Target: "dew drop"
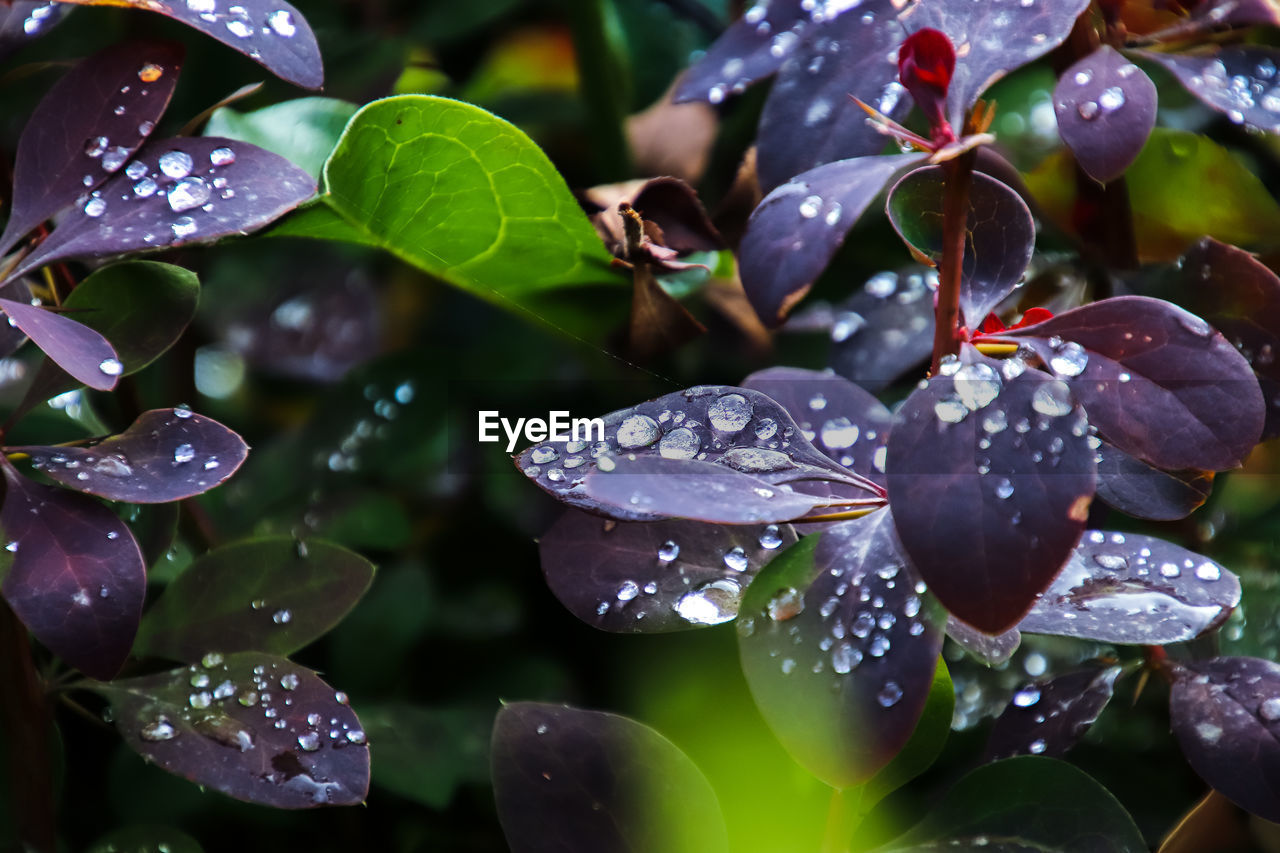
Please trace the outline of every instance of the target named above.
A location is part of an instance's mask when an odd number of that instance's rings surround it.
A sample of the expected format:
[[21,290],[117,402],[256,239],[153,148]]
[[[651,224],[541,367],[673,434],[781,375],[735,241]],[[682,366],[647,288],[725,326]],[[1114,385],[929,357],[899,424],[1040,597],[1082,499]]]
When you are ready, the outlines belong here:
[[754,412],[753,406],[742,394],[730,393],[717,398],[708,408],[708,418],[711,426],[717,430],[728,433],[735,433],[741,431],[750,421]]
[[236,161],[236,156],[234,150],[228,147],[221,147],[212,150],[209,154],[209,158],[212,165],[216,167],[226,166],[232,164]]
[[761,547],[767,550],[774,550],[780,547],[782,540],[778,526],[770,524],[766,527],[759,537],[759,543]]
[[[741,586],[731,579],[718,579],[698,586],[686,593],[674,604],[674,609],[679,616],[692,624],[707,625],[715,625],[731,620],[736,615],[741,595]],[[740,624],[740,631],[749,636],[751,628],[748,620]]]
[[696,433],[687,427],[680,427],[664,435],[659,444],[659,453],[663,458],[674,459],[691,459],[695,457],[701,448],[701,442]]
[[858,425],[854,424],[846,417],[841,417],[826,421],[821,430],[820,435],[822,442],[832,449],[847,449],[857,442],[860,432]]
[[184,443],[176,447],[173,453],[173,459],[175,464],[183,464],[191,461],[196,455],[193,447],[189,444]]
[[1274,722],[1280,719],[1280,697],[1272,697],[1263,701],[1259,707],[1259,715],[1265,722]]
[[152,83],[159,79],[163,76],[164,70],[160,65],[148,62],[141,67],[138,72],[138,76],[141,81],[145,83]]
[[183,178],[176,182],[169,190],[166,197],[170,208],[175,212],[181,212],[202,206],[208,201],[211,195],[211,189],[203,179],[197,176]]
[[1093,120],[1099,113],[1099,107],[1096,101],[1088,100],[1077,103],[1077,111],[1081,118],[1087,121]]
[[224,657],[221,653],[215,652],[207,652],[202,658],[201,663],[206,668],[211,668],[221,665],[224,661]]
[[1195,569],[1195,574],[1197,578],[1206,581],[1216,581],[1220,579],[1221,573],[1217,565],[1210,562],[1204,562]]
[[1015,706],[1024,708],[1029,707],[1037,703],[1041,697],[1041,692],[1037,687],[1029,686],[1015,693],[1012,701]]
[[1068,342],[1059,347],[1050,360],[1049,365],[1055,374],[1062,376],[1071,377],[1079,376],[1084,370],[1088,362],[1088,355],[1078,343]]
[[289,623],[292,618],[292,614],[290,610],[286,609],[282,609],[275,612],[272,617],[274,623],[283,625]]
[[900,686],[895,681],[886,681],[882,688],[877,695],[877,701],[883,707],[888,708],[894,706],[902,698],[903,692]]
[[171,178],[176,179],[186,178],[191,173],[194,163],[192,157],[184,151],[172,150],[162,154],[159,158],[159,167],[162,173]]
[[299,683],[299,676],[295,673],[288,673],[280,677],[279,681],[280,685],[283,689],[292,691],[298,687]]
[[308,732],[298,736],[297,741],[299,747],[305,751],[312,752],[318,750],[321,744],[321,739],[318,733],[314,732]]
[[619,587],[616,593],[616,597],[618,601],[629,601],[634,599],[639,595],[640,589],[638,585],[634,581],[626,580]]
[[789,620],[801,614],[804,609],[804,595],[795,588],[787,588],[777,592],[767,604],[766,611],[770,619],[776,622]]
[[104,375],[113,376],[120,376],[123,370],[123,364],[117,359],[111,357],[100,362],[99,369]]
[[668,539],[658,550],[657,555],[659,560],[667,563],[672,562],[677,559],[680,551],[680,546],[675,542]]
[[141,738],[149,742],[160,742],[170,740],[177,736],[177,731],[165,716],[160,716],[154,721],[144,726],[138,733]]
[[1123,91],[1119,86],[1114,86],[1106,89],[1098,98],[1098,104],[1103,111],[1109,112],[1121,108],[1125,103],[1125,96]]
[[85,215],[94,218],[101,216],[106,210],[107,205],[105,200],[100,197],[96,197],[88,200],[84,206],[83,211]]
[[816,195],[812,195],[805,198],[801,203],[799,207],[799,212],[802,217],[806,219],[811,219],[817,216],[821,209],[822,205],[822,198]]
[[1042,754],[1047,747],[1046,741],[1043,739],[1036,739],[1030,743],[1028,748],[1031,753],[1036,754]]

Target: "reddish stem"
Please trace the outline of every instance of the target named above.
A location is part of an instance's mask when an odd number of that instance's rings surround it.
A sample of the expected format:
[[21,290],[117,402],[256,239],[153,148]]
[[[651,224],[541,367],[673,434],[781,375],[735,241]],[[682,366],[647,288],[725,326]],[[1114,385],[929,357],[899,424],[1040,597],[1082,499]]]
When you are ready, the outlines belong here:
[[930,373],[937,374],[943,356],[958,354],[961,337],[959,300],[963,262],[967,233],[967,217],[969,209],[969,196],[976,150],[971,150],[941,165],[945,174],[943,214],[943,254],[939,268],[939,285],[935,310],[935,334]]

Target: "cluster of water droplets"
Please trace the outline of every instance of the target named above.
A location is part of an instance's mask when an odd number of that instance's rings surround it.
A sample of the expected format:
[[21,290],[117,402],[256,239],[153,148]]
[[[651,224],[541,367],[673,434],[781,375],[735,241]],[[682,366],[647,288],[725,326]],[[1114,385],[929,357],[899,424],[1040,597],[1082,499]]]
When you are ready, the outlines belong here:
[[249,39],[256,35],[292,38],[297,32],[298,28],[291,12],[285,9],[279,9],[268,12],[260,23],[255,23],[249,10],[242,5],[232,4],[225,6],[225,11],[220,11],[218,0],[186,0],[186,9],[197,15],[201,21],[210,24],[221,24],[230,35],[238,39]]
[[[1040,692],[1043,682],[1060,673],[1077,669],[1084,662],[1094,659],[1105,651],[1105,647],[1050,637],[1024,635],[1023,644],[1009,659],[992,665],[972,657],[958,644],[949,640],[942,651],[956,689],[956,703],[953,713],[952,728],[958,731],[974,727],[987,718],[997,716],[1010,704],[1023,708],[1035,707],[1041,700]],[[1027,685],[1027,679],[1035,679],[1039,685]]]
[[978,362],[962,364],[954,355],[943,358],[938,375],[951,378],[952,390],[937,400],[933,408],[937,420],[944,425],[957,424],[965,420],[971,413],[987,407],[999,397],[1003,387],[1003,378],[1000,372],[985,362]]
[[1187,82],[1194,91],[1227,115],[1232,122],[1239,124],[1244,123],[1268,132],[1280,132],[1280,83],[1275,62],[1268,58],[1259,59],[1251,69],[1229,67],[1222,58],[1206,60],[1198,71],[1188,77]]
[[[1123,85],[1107,86],[1096,98],[1076,101],[1076,113],[1086,121],[1093,121],[1098,118],[1107,116],[1123,108],[1127,101]],[[1081,87],[1090,85],[1094,79],[1094,72],[1089,69],[1083,69],[1072,74],[1072,83]],[[1117,75],[1123,80],[1129,78],[1140,71],[1136,65],[1129,63],[1118,68]],[[1060,101],[1057,106],[1059,111],[1065,111],[1069,105],[1064,101]]]
[[60,16],[60,11],[57,3],[47,1],[32,8],[22,23],[22,29],[25,36],[34,37],[40,35],[48,27],[57,21]]
[[[391,424],[417,396],[417,388],[410,379],[387,388],[371,383],[365,386],[362,395],[372,409],[356,413],[350,428],[338,441],[336,447],[317,450],[313,457],[313,465],[318,469],[325,469],[332,472],[354,472],[362,468],[361,455],[371,443],[388,440],[392,434]],[[309,521],[308,526],[315,527],[320,523],[317,518],[314,525]]]

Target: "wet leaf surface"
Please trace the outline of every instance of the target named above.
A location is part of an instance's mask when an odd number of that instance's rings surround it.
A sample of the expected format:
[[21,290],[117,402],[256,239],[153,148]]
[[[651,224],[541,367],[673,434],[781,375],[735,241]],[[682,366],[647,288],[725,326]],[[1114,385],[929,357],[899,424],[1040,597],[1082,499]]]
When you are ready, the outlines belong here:
[[1024,367],[1018,359],[995,362],[966,347],[962,365],[953,365],[912,393],[900,410],[888,447],[888,490],[897,530],[908,555],[939,600],[960,619],[985,632],[998,633],[1015,626],[1065,562],[1082,531],[1095,486],[1096,462],[1087,442],[1086,419],[1064,383]]
[[359,109],[357,105],[331,98],[309,97],[278,103],[247,113],[225,107],[214,112],[204,130],[204,135],[229,138],[253,144],[282,156],[318,180],[321,176],[324,165],[350,119]]
[[1117,643],[1157,645],[1186,641],[1223,622],[1240,600],[1240,584],[1236,576],[1213,561],[1164,540],[1137,534],[1091,530],[1083,537],[1064,568],[1018,627],[1023,632],[1057,634]]
[[916,153],[890,156],[862,157],[823,165],[800,175],[773,190],[753,212],[741,244],[739,270],[750,302],[766,325],[777,326],[820,276],[856,221],[898,170],[921,158]]
[[1230,121],[1267,133],[1280,132],[1280,79],[1277,75],[1277,66],[1280,61],[1280,50],[1271,47],[1250,45],[1228,45],[1210,51],[1191,54],[1175,54],[1152,51],[1134,51],[1134,55],[1158,64],[1170,72],[1190,92],[1209,107],[1226,115]]
[[930,286],[937,286],[937,273],[932,270],[913,269],[899,272],[888,271],[875,274],[836,310],[831,328],[832,346],[828,362],[836,372],[872,392],[878,392],[886,388],[906,372],[927,361],[932,350],[934,330],[934,314]]
[[25,44],[42,36],[62,21],[69,9],[65,5],[47,0],[15,0],[8,6],[0,7],[0,58],[5,58],[22,48]]
[[604,631],[650,633],[691,629],[726,622],[736,616],[743,591],[763,566],[797,540],[789,525],[770,525],[757,527],[712,525],[683,521],[621,523],[569,509],[538,541],[544,575],[553,593],[577,618]]
[[[970,192],[960,295],[960,303],[965,324],[975,329],[998,303],[1012,291],[1025,272],[1034,248],[1035,225],[1027,205],[1016,192],[996,179],[975,171]],[[890,221],[906,243],[918,252],[939,261],[944,241],[942,231],[944,191],[944,169],[939,166],[927,166],[904,175],[890,190],[886,206]]]
[[744,672],[760,710],[788,751],[807,769],[832,786],[845,787],[864,782],[892,760],[911,737],[930,691],[943,637],[937,614],[930,615],[921,585],[910,575],[887,510],[862,519],[845,522],[794,546],[763,570],[748,590],[737,625]]
[[1096,720],[1113,695],[1116,679],[1121,672],[1121,667],[1113,666],[1102,670],[1092,669],[1064,674],[1047,681],[1028,683],[1015,692],[1009,705],[996,721],[990,734],[984,759],[991,760],[1029,754],[1059,757],[1075,745]]
[[238,0],[232,5],[224,5],[227,0],[189,0],[185,3],[156,3],[151,0],[62,0],[83,5],[126,6],[158,12],[193,27],[254,60],[286,81],[308,89],[319,89],[323,83],[323,68],[318,46],[308,23],[296,8],[281,0]]
[[492,776],[499,818],[512,853],[625,853],[629,851],[669,851],[673,853],[728,853],[728,840],[719,804],[705,776],[687,756],[655,730],[622,716],[539,703],[523,702],[506,705],[497,715],[491,746]]
[[1028,344],[1060,379],[1069,383],[1101,437],[1130,454],[1161,468],[1222,470],[1239,466],[1260,438],[1264,417],[1262,396],[1249,365],[1230,343],[1204,320],[1170,303],[1138,295],[1110,298],[1059,314],[1047,321],[999,335]]
[[90,677],[105,679],[113,677],[125,662],[140,619],[146,584],[145,566],[137,544],[127,525],[98,501],[55,487],[40,485],[27,480],[6,464],[3,468],[7,490],[0,518],[6,541],[0,593],[35,637],[58,656]]
[[52,479],[74,489],[112,500],[138,504],[161,503],[186,499],[212,489],[233,475],[247,457],[248,447],[240,436],[216,421],[183,409],[155,409],[144,413],[126,430],[89,447],[18,447],[30,455],[33,467]]
[[1280,665],[1267,660],[1245,657],[1223,657],[1183,664],[1175,668],[1170,698],[1171,726],[1190,765],[1205,781],[1245,810],[1271,821],[1280,820]]
[[1212,491],[1213,479],[1210,473],[1199,471],[1185,471],[1171,472],[1152,467],[1103,441],[1098,449],[1098,481],[1097,496],[1111,506],[1128,515],[1140,518],[1165,521],[1185,518],[1202,505]]
[[406,704],[369,707],[361,706],[361,718],[370,742],[374,785],[435,809],[447,808],[458,789],[464,785],[487,789],[490,782],[488,752],[494,709],[463,707],[427,708]]
[[366,733],[345,698],[312,672],[283,658],[256,652],[229,654],[210,652],[199,663],[152,675],[89,686],[111,703],[119,732],[132,750],[169,772],[243,801],[289,809],[358,804],[365,799],[371,775]]
[[714,104],[721,103],[730,94],[743,90],[747,86],[774,73],[811,24],[810,13],[802,8],[801,0],[769,0],[755,5],[751,11],[738,20],[708,49],[703,57],[681,78],[674,97],[676,104],[699,99]]
[[946,635],[972,655],[990,666],[995,666],[1009,660],[1018,649],[1021,643],[1021,632],[1016,628],[994,635],[984,633],[949,615],[946,625]]
[[1071,65],[1060,77],[1053,93],[1054,107],[1060,134],[1084,171],[1099,182],[1108,182],[1120,176],[1137,157],[1147,140],[1156,121],[1157,93],[1155,85],[1140,68],[1110,46],[1103,45],[1091,54]]
[[110,390],[114,388],[123,369],[116,352],[107,339],[92,329],[62,314],[44,308],[0,298],[0,310],[6,315],[10,324],[23,332],[55,363],[75,380],[97,390]]
[[314,194],[316,186],[312,177],[279,156],[246,143],[213,137],[187,137],[152,141],[138,151],[137,156],[86,198],[10,275],[9,280],[57,260],[98,258],[212,241],[230,235],[247,234],[275,220]]
[[81,195],[95,189],[124,166],[129,157],[144,143],[165,111],[176,84],[185,49],[173,42],[132,42],[113,46],[76,65],[56,83],[34,110],[19,141],[14,168],[14,182],[11,214],[0,241],[0,253],[5,253],[41,222],[72,206]]
[[285,536],[244,540],[206,553],[175,579],[145,615],[135,649],[136,653],[194,662],[211,650],[224,652],[261,651],[287,655],[307,645],[336,625],[354,606],[373,581],[373,564],[341,546],[316,540],[301,544]]

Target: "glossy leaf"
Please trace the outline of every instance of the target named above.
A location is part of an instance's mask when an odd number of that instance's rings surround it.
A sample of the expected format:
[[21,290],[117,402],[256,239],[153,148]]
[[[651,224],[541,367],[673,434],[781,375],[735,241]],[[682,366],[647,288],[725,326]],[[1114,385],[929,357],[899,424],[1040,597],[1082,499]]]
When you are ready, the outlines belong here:
[[406,704],[361,707],[361,719],[371,744],[373,784],[435,809],[446,809],[460,786],[488,787],[489,781],[488,749],[494,711],[489,707],[474,708],[464,707],[429,708]]
[[626,853],[630,851],[662,851],[672,853],[728,853],[728,838],[716,796],[703,774],[683,752],[653,729],[625,717],[546,704],[524,702],[505,705],[495,722],[491,747],[493,785],[498,815],[512,853]]
[[760,318],[768,325],[777,326],[820,276],[856,221],[897,171],[920,159],[918,154],[906,154],[890,156],[860,157],[819,166],[774,189],[753,212],[740,247],[739,269],[747,295]]
[[881,391],[911,369],[927,361],[932,350],[934,331],[934,313],[930,288],[937,283],[937,271],[916,269],[902,272],[885,271],[873,275],[836,310],[830,330],[832,342],[829,363],[836,372],[872,392]]
[[939,600],[960,619],[985,632],[996,634],[1015,626],[1068,557],[1084,527],[1095,486],[1095,461],[1087,442],[1085,417],[1064,383],[1024,367],[1017,358],[998,363],[966,348],[962,365],[953,365],[913,392],[901,408],[888,445],[888,490],[897,530],[908,555]]
[[701,99],[713,104],[719,104],[731,93],[743,90],[747,86],[774,73],[811,23],[810,13],[802,8],[801,0],[770,0],[756,5],[731,26],[682,77],[675,91],[674,99],[676,104]]
[[858,805],[860,810],[865,810],[886,796],[927,771],[939,757],[949,738],[956,704],[956,689],[944,660],[940,658],[935,669],[929,694],[914,731],[906,744],[890,762],[859,788],[861,793]]
[[138,152],[136,158],[97,189],[74,211],[9,275],[11,279],[58,260],[99,258],[211,241],[230,235],[246,234],[263,227],[314,194],[315,182],[303,171],[278,156],[250,144],[212,137],[186,137],[150,142]]
[[240,0],[221,11],[217,0],[189,0],[185,3],[156,3],[151,0],[61,0],[82,5],[126,6],[158,12],[193,27],[254,60],[286,81],[305,88],[318,89],[323,85],[323,69],[318,46],[308,23],[297,9],[283,0]]
[[1155,85],[1141,69],[1109,45],[1103,45],[1091,54],[1073,64],[1061,75],[1054,90],[1053,99],[1059,132],[1083,170],[1097,181],[1105,183],[1119,177],[1137,157],[1147,140],[1156,120],[1157,94]]
[[1164,521],[1185,518],[1204,503],[1212,490],[1213,478],[1211,473],[1200,471],[1168,472],[1151,466],[1103,441],[1098,448],[1098,479],[1097,496],[1114,508],[1134,517]]
[[69,9],[62,4],[48,0],[15,0],[9,6],[0,6],[0,58],[6,58],[23,47],[28,42],[40,37],[60,23]]
[[96,500],[26,480],[6,463],[4,473],[7,490],[0,518],[6,541],[0,593],[35,637],[55,654],[90,677],[105,679],[113,677],[125,662],[137,630],[145,593],[146,577],[142,557],[134,537],[123,521]]
[[7,299],[0,299],[0,310],[6,315],[11,325],[21,330],[55,363],[77,381],[97,390],[112,390],[122,372],[122,365],[109,341],[96,331],[60,313]]
[[1100,671],[1093,669],[1068,673],[1046,681],[1024,685],[1014,693],[1010,703],[994,724],[986,748],[985,760],[991,760],[1029,754],[1058,757],[1074,746],[1096,720],[1113,695],[1116,679],[1121,672],[1121,667],[1113,666]]
[[222,652],[261,651],[284,655],[304,647],[332,628],[348,613],[371,584],[374,568],[370,562],[343,547],[316,540],[300,543],[284,536],[240,541],[206,553],[176,578],[145,616],[135,648],[136,653],[194,662],[211,650]]
[[142,413],[128,429],[91,446],[14,448],[30,454],[33,467],[52,479],[71,488],[111,500],[137,504],[160,503],[187,499],[216,487],[236,472],[247,456],[248,447],[240,436],[216,421],[183,409],[158,409]]
[[1280,132],[1280,80],[1277,76],[1277,64],[1280,60],[1280,51],[1272,47],[1253,45],[1227,45],[1211,51],[1191,54],[1179,54],[1150,51],[1134,51],[1135,55],[1159,64],[1172,74],[1190,92],[1209,107],[1226,115],[1231,122],[1269,133]]
[[787,524],[756,527],[710,525],[684,521],[621,523],[569,509],[539,540],[539,550],[548,585],[557,598],[582,621],[606,631],[648,633],[689,629],[722,623],[735,618],[743,591],[763,566],[797,540],[794,532]]
[[1239,466],[1260,438],[1264,417],[1263,398],[1247,361],[1204,320],[1168,302],[1139,296],[1120,296],[1086,305],[1034,325],[1000,334],[1028,345],[1072,389],[1102,437],[1121,449],[1160,468],[1221,470]]
[[1013,758],[980,767],[962,778],[920,824],[880,850],[887,851],[920,851],[944,849],[974,850],[982,848],[1012,851],[1053,851],[1059,853],[1143,853],[1149,849],[1137,827],[1116,798],[1089,776],[1069,764],[1050,758],[1028,756]]
[[214,112],[204,130],[204,135],[228,138],[250,143],[280,155],[319,180],[324,164],[336,145],[344,129],[359,107],[348,102],[330,98],[308,97],[275,104],[244,114],[226,106]]
[[[1015,191],[999,181],[975,171],[970,191],[960,295],[960,303],[965,323],[974,329],[1012,291],[1025,272],[1034,248],[1035,225],[1027,205]],[[917,252],[939,261],[944,241],[942,231],[945,173],[941,166],[925,166],[902,177],[889,192],[886,208],[891,222],[905,242]]]
[[928,696],[944,635],[935,615],[930,614],[897,542],[888,510],[844,523],[790,548],[762,572],[748,590],[738,623],[743,670],[762,714],[788,750],[808,770],[835,788],[863,783],[892,760],[910,738]]
[[983,633],[961,621],[953,616],[949,616],[946,625],[946,635],[972,655],[990,666],[996,666],[1009,660],[1021,645],[1021,633],[1016,627],[995,635]]
[[6,253],[24,236],[43,221],[75,204],[78,197],[107,181],[146,140],[165,111],[178,79],[184,49],[173,42],[135,42],[115,45],[78,64],[52,87],[33,113],[19,141],[14,168],[14,185],[10,217],[0,241],[0,254]]
[[337,693],[312,671],[269,653],[246,652],[226,655],[211,653],[198,663],[166,672],[90,686],[110,702],[118,730],[129,747],[164,770],[240,800],[281,808],[297,809],[362,803],[368,791],[370,768],[366,734],[343,694]]
[[[733,485],[747,491],[796,479],[848,479],[848,472],[808,443],[784,408],[761,392],[727,386],[698,386],[608,414],[603,418],[604,436],[582,425],[575,439],[570,423],[559,424],[560,436],[522,451],[514,461],[537,485],[569,505],[626,520],[653,520],[663,516],[691,517],[722,522],[728,519],[686,515],[655,504],[643,508],[624,494],[620,502],[591,493],[585,481],[588,474],[605,467],[613,484],[599,486],[617,492],[624,476],[656,480],[635,463],[650,459],[664,464],[663,471],[694,471],[700,482],[722,481],[720,491]],[[705,503],[710,511],[716,499],[712,494],[687,493],[688,501]],[[754,519],[761,522],[790,520],[789,516]],[[763,502],[775,497],[756,496]],[[745,518],[733,523],[751,523]],[[674,484],[659,484],[666,489]]]
[[1244,657],[1223,657],[1176,666],[1170,698],[1171,726],[1189,763],[1203,779],[1242,808],[1272,822],[1280,818],[1280,665],[1263,659]]
[[1105,642],[1152,645],[1187,641],[1223,623],[1240,601],[1240,584],[1236,576],[1213,561],[1164,540],[1138,534],[1092,531],[1087,532],[1063,569],[1018,627],[1021,631],[1081,637]]

